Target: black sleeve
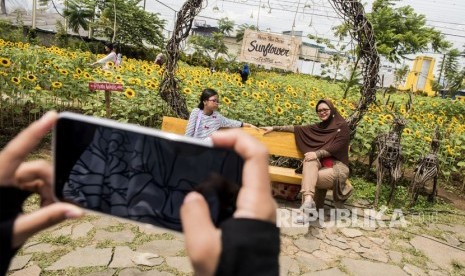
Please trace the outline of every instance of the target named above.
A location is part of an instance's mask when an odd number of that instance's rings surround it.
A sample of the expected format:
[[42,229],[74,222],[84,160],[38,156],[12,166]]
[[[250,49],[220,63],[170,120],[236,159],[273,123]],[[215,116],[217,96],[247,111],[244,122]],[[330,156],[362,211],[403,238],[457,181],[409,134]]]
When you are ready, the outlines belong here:
[[275,225],[269,222],[250,219],[230,219],[221,224],[222,234],[222,249],[216,275],[266,275],[268,276],[279,275],[279,269],[280,237],[279,229]]
[[18,248],[12,248],[12,233],[14,222],[18,214],[22,212],[22,206],[24,201],[31,193],[23,191],[13,188],[0,188],[0,275],[5,275],[9,266],[11,260],[15,254]]

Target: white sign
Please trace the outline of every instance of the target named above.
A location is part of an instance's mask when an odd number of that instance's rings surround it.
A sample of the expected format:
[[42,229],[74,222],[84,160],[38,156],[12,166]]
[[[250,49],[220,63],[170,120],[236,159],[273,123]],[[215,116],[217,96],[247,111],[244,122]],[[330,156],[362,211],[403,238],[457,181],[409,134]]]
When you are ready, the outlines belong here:
[[271,67],[294,71],[297,69],[297,61],[299,53],[299,49],[301,42],[299,38],[285,35],[277,35],[268,33],[253,31],[246,28],[244,35],[240,57],[241,61],[261,65],[267,67]]

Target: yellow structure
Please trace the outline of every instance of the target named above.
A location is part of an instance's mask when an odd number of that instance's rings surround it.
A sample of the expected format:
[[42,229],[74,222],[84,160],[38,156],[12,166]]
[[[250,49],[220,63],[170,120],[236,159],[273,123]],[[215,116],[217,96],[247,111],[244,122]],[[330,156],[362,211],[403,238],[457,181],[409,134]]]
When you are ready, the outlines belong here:
[[435,92],[432,89],[433,74],[433,70],[435,62],[434,58],[426,56],[419,56],[415,58],[412,70],[408,73],[407,79],[404,86],[399,87],[400,90],[410,90],[413,92],[426,92],[430,96],[434,96]]

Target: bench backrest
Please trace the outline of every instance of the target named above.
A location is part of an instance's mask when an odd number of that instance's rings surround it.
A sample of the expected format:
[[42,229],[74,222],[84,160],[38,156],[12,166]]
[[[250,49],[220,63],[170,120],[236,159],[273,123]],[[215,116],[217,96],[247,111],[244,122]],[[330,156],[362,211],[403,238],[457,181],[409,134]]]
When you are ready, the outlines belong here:
[[[294,158],[303,159],[303,155],[298,149],[295,143],[294,133],[284,132],[272,132],[266,135],[263,135],[264,130],[258,130],[251,128],[242,128],[242,130],[253,136],[263,143],[267,147],[270,154],[274,155]],[[182,135],[184,135],[188,120],[165,116],[164,115],[162,123],[162,130],[165,131]]]

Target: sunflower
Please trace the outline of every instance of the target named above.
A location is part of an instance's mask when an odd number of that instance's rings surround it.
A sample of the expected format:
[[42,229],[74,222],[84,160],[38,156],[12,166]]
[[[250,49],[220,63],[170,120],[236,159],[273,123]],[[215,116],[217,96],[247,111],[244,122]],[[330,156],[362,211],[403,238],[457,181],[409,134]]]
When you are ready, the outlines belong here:
[[223,84],[221,81],[217,81],[217,86],[221,87]]
[[316,102],[312,100],[313,101],[309,101],[309,103],[308,103],[310,107],[315,108],[316,106]]
[[286,102],[285,105],[286,108],[289,109],[292,107],[292,104],[288,102]]
[[153,82],[151,82],[150,87],[150,88],[155,89],[159,88],[158,87],[158,84],[157,84]]
[[80,79],[80,75],[76,73],[74,74],[73,75],[73,79],[77,80]]
[[122,81],[123,80],[122,76],[118,75],[116,77],[115,75],[115,80],[118,81]]
[[227,97],[226,96],[222,98],[222,100],[226,105],[230,105],[231,104],[231,100]]
[[61,74],[67,76],[68,75],[68,71],[65,69],[61,69],[59,70]]
[[437,123],[440,125],[444,124],[442,123],[444,122],[442,117],[438,117],[437,119]]
[[124,93],[127,98],[131,98],[135,97],[136,94],[134,90],[130,88],[127,88]]
[[194,79],[194,83],[199,86],[201,85],[201,84],[200,80],[196,79]]
[[50,65],[53,63],[49,60],[45,60],[42,62],[46,65]]
[[9,67],[11,65],[11,61],[7,58],[5,58],[1,57],[0,60],[0,64],[4,67]]
[[260,94],[255,92],[253,93],[252,94],[252,95],[255,99],[259,101],[261,98]]
[[56,88],[57,89],[62,87],[63,86],[61,82],[55,81],[53,82],[52,83],[52,88]]
[[148,88],[149,88],[152,82],[150,81],[152,80],[145,80],[144,82],[144,86]]
[[106,66],[111,67],[109,68],[114,67],[114,65],[115,65],[113,61],[110,61],[106,63]]
[[91,79],[91,75],[87,72],[86,73],[85,71],[84,76],[86,79]]
[[37,77],[35,75],[31,74],[29,74],[26,78],[27,80],[31,82],[35,82],[37,79]]
[[189,88],[187,87],[183,89],[183,92],[188,95],[190,95],[192,92],[193,91]]
[[268,114],[271,114],[272,112],[272,110],[271,109],[267,107],[266,109],[265,109]]
[[292,94],[293,97],[297,97],[298,96],[297,92],[293,91]]
[[244,90],[245,91],[242,91],[241,95],[244,97],[248,97],[249,96],[248,92]]
[[429,143],[432,141],[431,137],[427,136],[424,136],[424,140]]
[[16,77],[12,77],[11,80],[14,84],[19,85],[21,81],[20,82],[20,78]]
[[411,135],[412,134],[412,130],[409,128],[404,128],[403,130],[403,134],[407,135]]
[[275,109],[275,110],[278,115],[282,115],[284,112],[283,108],[282,108],[279,106],[278,105]]
[[297,122],[301,122],[302,121],[302,117],[298,115],[295,116],[295,121]]
[[386,114],[384,117],[385,120],[393,120],[393,116],[390,114]]
[[39,85],[37,85],[33,88],[37,91],[43,90],[42,89],[40,85]]
[[83,72],[82,69],[78,68],[76,68],[75,71],[77,74],[81,74]]
[[109,71],[105,71],[104,73],[104,77],[109,78],[113,76],[113,73]]

